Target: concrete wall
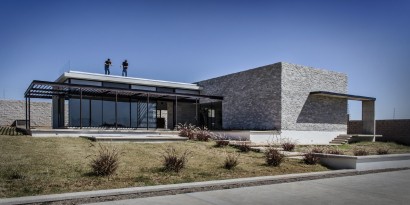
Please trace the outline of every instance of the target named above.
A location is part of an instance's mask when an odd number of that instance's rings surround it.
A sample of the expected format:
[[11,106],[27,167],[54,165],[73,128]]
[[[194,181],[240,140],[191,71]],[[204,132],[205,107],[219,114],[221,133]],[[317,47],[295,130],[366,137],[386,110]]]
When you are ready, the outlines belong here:
[[[0,126],[9,126],[16,120],[25,120],[25,100],[0,100]],[[52,123],[52,102],[35,102],[31,101],[31,127],[51,127]]]
[[[376,134],[380,135],[384,136],[380,138],[376,138],[377,141],[391,141],[396,142],[402,144],[410,145],[410,119],[402,119],[398,120],[376,120]],[[362,134],[362,128],[363,122],[360,120],[351,120],[353,121],[349,121],[348,132],[350,134]]]
[[223,76],[199,82],[197,83],[204,88],[200,94],[209,95],[214,95],[225,96],[222,105],[222,113],[223,129],[237,129],[260,130],[265,130],[280,129],[281,103],[280,97],[281,95],[281,63],[274,64]]
[[324,70],[298,65],[286,63],[282,63],[282,122],[282,130],[303,131],[332,131],[330,132],[340,131],[346,133],[347,129],[347,100],[343,99],[320,96],[313,96],[308,94],[313,91],[326,91],[347,94],[347,74]]

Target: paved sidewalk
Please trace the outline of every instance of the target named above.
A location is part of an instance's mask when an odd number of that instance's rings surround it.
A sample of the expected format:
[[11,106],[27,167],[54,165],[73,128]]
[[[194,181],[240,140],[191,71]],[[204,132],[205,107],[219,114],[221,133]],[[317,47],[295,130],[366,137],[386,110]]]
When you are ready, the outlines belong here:
[[211,205],[228,205],[271,204],[310,204],[314,205],[323,204],[373,204],[409,204],[410,198],[410,170],[399,171],[370,174],[313,180],[287,183],[222,190],[174,195],[104,202],[100,203],[94,203],[94,205],[129,204],[144,204],[148,205],[157,204],[169,204],[182,205],[186,204]]

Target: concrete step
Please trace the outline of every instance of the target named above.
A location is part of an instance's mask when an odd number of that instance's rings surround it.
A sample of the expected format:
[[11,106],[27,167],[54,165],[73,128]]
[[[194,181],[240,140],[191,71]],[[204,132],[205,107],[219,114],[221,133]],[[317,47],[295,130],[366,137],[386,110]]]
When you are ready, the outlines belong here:
[[342,134],[340,135],[339,135],[331,141],[329,142],[332,144],[345,144],[349,142],[349,141],[352,137],[352,135],[346,134]]
[[103,142],[127,142],[146,143],[157,143],[172,142],[176,142],[187,141],[188,139],[189,138],[171,135],[165,136],[167,135],[164,135],[160,136],[128,136],[124,137],[112,136],[79,136],[81,137],[92,140],[92,141]]

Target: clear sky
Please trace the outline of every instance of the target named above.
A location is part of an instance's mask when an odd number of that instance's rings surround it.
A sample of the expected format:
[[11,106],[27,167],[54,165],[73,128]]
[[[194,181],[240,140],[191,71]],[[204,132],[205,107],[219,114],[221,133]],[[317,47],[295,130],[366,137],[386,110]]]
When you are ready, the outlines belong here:
[[[204,0],[189,0],[185,1],[169,0],[124,1],[80,0],[0,0],[0,98],[13,99],[23,99],[24,92],[32,80],[53,81],[67,69],[88,72],[104,73],[103,64],[107,57],[113,61],[112,74],[121,75],[120,63],[127,58],[130,64],[128,76],[182,82],[193,82],[282,61],[346,73],[349,80],[349,94],[376,97],[376,119],[391,119],[395,109],[395,118],[410,118],[410,1],[398,0],[389,1],[365,0],[328,0],[324,1],[290,0],[271,1],[255,0],[242,1]],[[349,102],[349,111],[352,119],[361,119],[361,102]]]

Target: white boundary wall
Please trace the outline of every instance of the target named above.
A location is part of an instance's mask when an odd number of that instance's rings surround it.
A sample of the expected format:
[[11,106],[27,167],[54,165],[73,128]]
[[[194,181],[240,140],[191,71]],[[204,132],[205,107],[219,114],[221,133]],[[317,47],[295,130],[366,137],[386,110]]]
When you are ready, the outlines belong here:
[[274,135],[270,133],[257,133],[251,132],[250,135],[250,141],[257,143],[262,143],[271,142],[277,139],[277,138],[284,139],[288,138],[289,139],[295,141],[299,144],[328,144],[335,138],[339,135],[342,134],[346,134],[346,132],[340,131],[300,131],[286,130],[282,130],[280,135]]

